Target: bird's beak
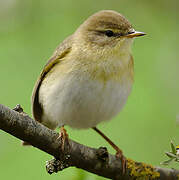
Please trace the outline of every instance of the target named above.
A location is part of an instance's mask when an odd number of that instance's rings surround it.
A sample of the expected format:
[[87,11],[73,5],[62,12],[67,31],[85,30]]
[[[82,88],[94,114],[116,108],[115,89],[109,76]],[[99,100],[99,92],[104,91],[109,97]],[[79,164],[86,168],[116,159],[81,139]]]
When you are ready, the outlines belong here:
[[147,34],[143,32],[133,31],[135,32],[128,33],[130,34],[125,35],[125,37],[132,38],[140,36],[143,36]]

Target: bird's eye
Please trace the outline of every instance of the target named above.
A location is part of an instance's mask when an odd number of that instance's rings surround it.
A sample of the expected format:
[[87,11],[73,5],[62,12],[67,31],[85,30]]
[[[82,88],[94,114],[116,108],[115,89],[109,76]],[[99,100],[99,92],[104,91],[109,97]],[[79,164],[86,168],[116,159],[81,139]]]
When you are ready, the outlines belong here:
[[129,31],[128,34],[133,34],[135,32],[133,31]]
[[110,30],[106,30],[105,33],[106,36],[110,37],[114,36],[114,32]]

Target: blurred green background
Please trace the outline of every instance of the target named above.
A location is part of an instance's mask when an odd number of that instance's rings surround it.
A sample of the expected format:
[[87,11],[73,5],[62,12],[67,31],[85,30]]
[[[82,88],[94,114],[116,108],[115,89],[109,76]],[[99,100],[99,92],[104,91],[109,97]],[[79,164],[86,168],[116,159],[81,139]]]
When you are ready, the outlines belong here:
[[[123,149],[125,155],[135,160],[153,164],[158,166],[160,162],[167,159],[164,154],[165,151],[170,149],[169,145],[171,138],[176,144],[179,143],[179,127],[176,122],[179,121],[179,66],[178,47],[179,39],[177,35],[179,31],[178,16],[177,7],[179,7],[179,1],[171,0],[170,1],[162,0],[155,1],[141,0],[84,0],[54,0],[50,1],[44,0],[32,0],[28,1],[14,0],[0,0],[0,93],[0,103],[8,106],[12,108],[17,104],[21,104],[27,113],[31,115],[31,106],[30,99],[33,86],[42,68],[52,53],[55,48],[64,38],[73,33],[80,24],[90,15],[102,9],[111,9],[120,12],[127,17],[137,30],[146,32],[148,35],[135,40],[133,47],[133,52],[135,63],[135,81],[133,90],[124,109],[118,116],[108,123],[100,124],[99,128],[104,132]],[[53,157],[37,149],[30,147],[22,147],[19,140],[12,136],[0,130],[0,179],[10,180],[8,179],[19,180],[23,179],[30,180],[35,179],[52,180],[61,179],[65,180],[69,179],[74,180],[96,180],[105,179],[94,175],[75,168],[69,168],[57,174],[47,175],[45,168],[45,162]],[[111,153],[114,153],[110,146],[98,135],[92,130],[75,130],[67,128],[69,134],[71,138],[83,144],[93,147],[106,146]],[[169,167],[179,167],[179,165],[173,164]]]

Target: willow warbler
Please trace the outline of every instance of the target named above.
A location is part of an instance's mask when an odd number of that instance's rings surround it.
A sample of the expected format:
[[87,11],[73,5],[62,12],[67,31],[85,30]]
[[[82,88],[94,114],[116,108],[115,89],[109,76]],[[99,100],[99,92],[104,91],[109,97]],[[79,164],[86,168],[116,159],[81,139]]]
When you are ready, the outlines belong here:
[[131,53],[131,47],[134,37],[141,36],[145,33],[135,31],[129,21],[123,15],[111,10],[104,10],[98,12],[91,16],[70,36],[63,41],[57,48],[43,69],[37,81],[33,91],[32,100],[32,107],[33,115],[35,119],[49,128],[54,129],[60,126],[61,127],[61,136],[66,136],[64,125],[79,129],[92,128],[107,140],[115,149],[120,157],[124,159],[121,150],[106,136],[98,129],[96,127],[100,122],[109,120],[118,114],[124,105],[131,91],[134,76],[133,63],[133,59]]

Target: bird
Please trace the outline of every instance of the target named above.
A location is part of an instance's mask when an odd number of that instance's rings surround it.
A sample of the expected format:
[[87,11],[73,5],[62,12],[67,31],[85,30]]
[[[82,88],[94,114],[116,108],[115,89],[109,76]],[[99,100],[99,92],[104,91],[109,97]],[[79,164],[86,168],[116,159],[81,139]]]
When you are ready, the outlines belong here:
[[135,31],[130,22],[121,14],[112,10],[102,10],[88,17],[71,36],[68,37],[58,46],[49,60],[44,67],[34,87],[32,95],[32,112],[34,119],[38,121],[47,127],[53,130],[60,126],[60,138],[65,142],[69,138],[64,126],[69,126],[75,129],[87,129],[92,128],[104,138],[116,151],[116,156],[121,158],[123,169],[125,169],[126,161],[121,149],[101,131],[96,127],[99,123],[111,120],[114,117],[119,114],[119,113],[125,104],[131,91],[134,80],[134,65],[133,58],[131,54],[131,46],[135,37],[146,35],[142,32]]

